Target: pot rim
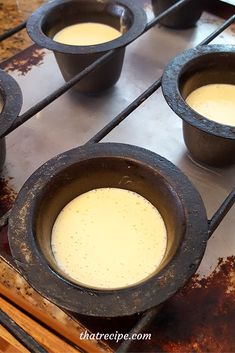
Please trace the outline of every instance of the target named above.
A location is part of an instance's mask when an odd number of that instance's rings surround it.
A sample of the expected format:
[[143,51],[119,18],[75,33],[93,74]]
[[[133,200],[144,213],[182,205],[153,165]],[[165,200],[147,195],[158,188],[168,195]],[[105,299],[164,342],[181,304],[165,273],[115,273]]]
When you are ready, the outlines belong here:
[[[29,17],[26,27],[29,35],[33,41],[39,45],[55,52],[63,53],[68,54],[93,54],[100,53],[123,47],[125,46],[137,38],[144,31],[147,21],[147,17],[145,11],[141,7],[137,6],[133,0],[105,0],[106,3],[114,4],[118,4],[129,9],[133,15],[133,23],[129,30],[124,34],[120,37],[111,41],[96,45],[84,46],[80,46],[70,45],[59,43],[55,41],[43,33],[42,28],[42,24],[49,11],[55,8],[64,3],[75,2],[80,3],[78,2],[82,0],[54,0],[40,7]],[[96,0],[93,2],[97,2]]]
[[[164,158],[146,149],[130,145],[115,143],[101,143],[101,144],[79,147],[61,154],[53,158],[40,167],[26,182],[19,193],[13,207],[9,221],[8,236],[12,255],[20,271],[29,283],[42,295],[54,303],[71,311],[86,315],[112,317],[131,315],[143,311],[160,304],[169,298],[186,283],[189,278],[194,274],[200,263],[205,250],[208,238],[208,223],[204,204],[199,194],[187,177],[175,166]],[[33,216],[34,208],[45,186],[50,181],[60,172],[72,165],[91,159],[104,157],[125,159],[151,169],[162,176],[170,186],[172,193],[176,193],[182,205],[184,217],[182,221],[186,224],[182,241],[172,260],[162,269],[151,277],[136,285],[120,289],[110,290],[102,290],[90,288],[70,282],[52,269],[43,255],[35,241],[33,225]]]
[[235,126],[224,125],[208,119],[195,111],[188,105],[180,93],[179,84],[181,74],[187,64],[189,64],[192,60],[215,53],[221,53],[225,58],[229,55],[234,55],[234,61],[235,59],[235,45],[213,45],[199,46],[185,51],[174,58],[165,68],[162,79],[162,91],[167,103],[174,112],[183,120],[187,123],[209,134],[228,139],[235,140]]
[[17,82],[7,73],[0,69],[0,94],[2,98],[3,102],[3,106],[2,110],[0,114],[0,139],[2,135],[3,136],[12,125],[17,118],[21,110],[23,101],[22,93],[20,88]]

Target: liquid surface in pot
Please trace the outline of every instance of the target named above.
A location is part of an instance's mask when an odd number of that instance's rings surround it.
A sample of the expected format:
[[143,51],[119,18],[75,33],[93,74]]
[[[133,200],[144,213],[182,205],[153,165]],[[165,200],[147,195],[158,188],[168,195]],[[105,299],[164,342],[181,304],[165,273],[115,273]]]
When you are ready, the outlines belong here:
[[100,23],[81,23],[73,25],[64,28],[55,35],[53,39],[54,41],[65,44],[70,45],[84,46],[95,45],[111,41],[121,36],[122,34],[121,32],[111,26]]
[[113,188],[102,188],[92,190],[79,196],[66,205],[57,218],[53,227],[51,244],[55,259],[60,269],[72,279],[86,286],[107,289],[119,288],[129,286],[139,282],[153,274],[159,266],[165,254],[167,243],[167,231],[163,220],[158,210],[147,200],[138,194],[128,190]]
[[210,84],[201,87],[190,93],[186,100],[187,104],[194,110],[203,116],[218,123],[228,125],[235,126],[235,85],[229,84]]

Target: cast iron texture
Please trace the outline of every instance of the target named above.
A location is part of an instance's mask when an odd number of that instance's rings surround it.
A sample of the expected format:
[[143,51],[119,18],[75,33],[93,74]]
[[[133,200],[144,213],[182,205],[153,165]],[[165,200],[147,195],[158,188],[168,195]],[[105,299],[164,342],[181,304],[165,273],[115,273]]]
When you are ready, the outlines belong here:
[[[66,82],[80,72],[108,51],[116,49],[113,55],[108,62],[94,72],[89,75],[75,86],[77,90],[83,93],[90,94],[98,93],[113,86],[119,78],[121,73],[125,51],[125,46],[138,37],[144,30],[147,22],[147,18],[145,12],[131,0],[105,0],[101,1],[95,0],[60,0],[53,1],[39,8],[29,19],[27,23],[27,29],[30,36],[38,45],[45,47],[53,51],[63,76]],[[54,35],[64,27],[81,22],[98,22],[106,24],[120,30],[124,33],[120,38],[102,44],[90,46],[78,46],[61,44],[53,40]]]
[[187,148],[194,159],[201,163],[217,167],[223,167],[235,163],[235,127],[221,124],[215,122],[207,119],[196,112],[188,106],[185,100],[190,93],[201,86],[214,83],[222,83],[235,84],[235,46],[229,45],[209,45],[205,46],[200,46],[194,49],[189,49],[172,60],[165,69],[162,81],[162,87],[163,93],[168,104],[177,115],[183,119],[183,126],[184,138]]
[[[175,29],[184,29],[194,27],[196,23],[201,16],[203,9],[203,5],[202,0],[192,0],[191,2],[185,5],[180,9],[176,11],[172,14],[164,18],[159,22],[163,25]],[[178,2],[180,0],[152,0],[152,5],[154,13],[157,16],[171,6]]]
[[[36,171],[28,180],[19,193],[13,208],[9,222],[9,241],[13,257],[21,273],[37,291],[50,300],[60,306],[77,313],[94,316],[105,317],[113,317],[131,315],[138,312],[142,312],[165,301],[184,285],[196,270],[203,256],[208,238],[208,224],[205,210],[201,197],[181,171],[168,161],[152,152],[135,146],[112,143],[105,143],[80,147],[64,153],[50,160]],[[51,231],[55,220],[64,206],[77,196],[92,189],[102,187],[115,187],[135,191],[143,196],[156,206],[164,218],[168,234],[168,242],[166,254],[158,271],[154,275],[138,284],[131,287],[114,290],[100,290],[86,287],[71,281],[58,267],[51,251]]]
[[2,112],[0,110],[0,172],[4,164],[6,155],[6,151],[5,138],[1,138],[8,129],[9,129],[16,119],[21,109],[22,105],[22,94],[20,88],[14,79],[2,70],[0,70],[0,97],[3,104]]

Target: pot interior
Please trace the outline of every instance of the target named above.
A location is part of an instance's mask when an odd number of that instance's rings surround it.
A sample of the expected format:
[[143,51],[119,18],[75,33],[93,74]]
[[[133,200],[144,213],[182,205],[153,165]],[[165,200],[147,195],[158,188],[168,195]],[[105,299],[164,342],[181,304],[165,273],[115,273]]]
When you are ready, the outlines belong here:
[[213,52],[198,56],[190,61],[183,67],[179,76],[178,84],[180,93],[185,100],[191,92],[204,85],[220,83],[221,84],[231,84],[235,85],[235,53],[231,52],[232,53],[217,52]]
[[81,161],[63,169],[45,185],[37,202],[33,211],[33,233],[40,253],[47,261],[52,269],[68,280],[73,281],[59,269],[53,255],[51,247],[51,234],[53,225],[58,215],[65,205],[79,195],[96,188],[112,187],[126,189],[136,192],[144,197],[152,203],[159,211],[164,219],[168,234],[167,249],[163,260],[160,266],[153,275],[157,273],[171,261],[175,254],[184,236],[185,228],[185,218],[182,205],[179,198],[167,181],[159,172],[152,168],[139,162],[122,158],[108,157],[100,157],[85,161]]
[[76,1],[72,0],[70,1],[62,2],[50,9],[44,17],[42,21],[41,27],[44,34],[51,38],[62,29],[68,26],[79,23],[88,22],[96,22],[112,26],[124,34],[132,25],[134,21],[134,17],[132,11],[125,6],[117,2],[104,1],[84,0]]

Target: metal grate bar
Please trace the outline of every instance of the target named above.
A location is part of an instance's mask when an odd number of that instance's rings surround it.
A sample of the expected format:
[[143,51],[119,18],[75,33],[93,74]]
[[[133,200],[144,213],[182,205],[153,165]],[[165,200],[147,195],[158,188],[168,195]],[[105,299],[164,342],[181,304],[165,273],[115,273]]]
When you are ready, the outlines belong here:
[[[87,67],[70,80],[63,85],[58,89],[31,108],[23,114],[17,118],[17,120],[12,124],[11,128],[7,131],[0,137],[4,137],[6,136],[31,118],[36,114],[54,101],[66,92],[72,87],[80,81],[87,75],[93,71],[98,68],[110,59],[114,52],[114,49],[102,56]],[[148,24],[146,26],[144,33],[150,29],[156,24],[163,18],[168,15],[180,8],[185,4],[191,1],[196,1],[194,0],[180,0],[180,1],[163,12]]]
[[[108,134],[112,130],[111,126],[114,128],[130,114],[134,109],[131,110],[131,107],[134,102],[138,102],[139,104],[136,108],[145,100],[152,94],[145,97],[145,93],[146,95],[148,91],[147,89],[143,94],[139,96],[136,100],[120,114],[116,117],[101,130],[91,139],[87,143],[98,142]],[[217,211],[216,212],[208,223],[209,227],[208,233],[209,239],[225,217],[234,204],[235,202],[235,188],[234,188]],[[147,311],[129,333],[129,335],[141,333],[154,319],[156,317],[159,310],[158,308],[154,308]],[[235,22],[235,14],[227,20],[216,30],[212,33],[200,43],[196,46],[204,45],[208,44],[232,24]],[[127,340],[122,342],[118,349],[117,348],[116,353],[127,353],[132,343],[132,340]],[[161,77],[155,84],[160,83],[152,93],[158,89],[161,85]],[[126,111],[130,111],[130,113],[126,115]],[[150,88],[155,86],[153,84]],[[144,99],[142,102],[141,98]]]
[[179,1],[173,5],[156,17],[150,22],[146,25],[146,27],[145,31],[146,31],[153,27],[157,24],[164,18],[169,15],[173,12],[178,10],[188,3],[192,2],[197,0],[181,0]]
[[139,96],[128,106],[110,122],[103,128],[93,137],[85,144],[96,143],[100,141],[110,132],[124,120],[136,109],[149,97],[161,86],[161,77],[160,79],[156,81],[145,91]]
[[[161,78],[156,81],[145,91],[140,95],[128,106],[111,121],[86,143],[86,144],[95,143],[100,141],[124,120],[148,98],[161,86]],[[199,42],[198,46],[208,44],[228,27],[235,21],[235,15],[233,15],[233,16],[224,22],[219,28],[200,43]]]
[[[209,228],[208,233],[209,239],[225,217],[234,204],[235,202],[235,188],[234,188],[219,208],[208,223]],[[148,326],[156,317],[159,311],[159,307],[155,307],[157,308],[150,309],[146,312],[129,333],[129,338],[133,333],[137,334],[143,332],[144,329],[148,327]],[[125,342],[124,340],[116,351],[116,353],[127,353],[133,341],[131,340],[126,340]]]
[[[219,225],[225,217],[234,204],[235,202],[235,188],[234,188],[219,208],[214,215],[211,220],[211,221],[208,222],[209,228],[208,234],[210,238]],[[135,333],[136,334],[143,332],[144,329],[154,320],[157,315],[159,311],[159,307],[148,310],[147,312],[146,312],[134,327],[129,333],[130,338],[132,336],[131,335]],[[127,353],[132,343],[132,341],[130,340],[126,340],[120,345],[116,352],[117,353]]]
[[[180,1],[173,5],[163,12],[157,17],[150,22],[146,27],[146,30],[150,29],[162,19],[176,10],[180,9],[183,5],[191,1],[196,1],[194,0],[180,0]],[[1,42],[6,39],[13,35],[22,30],[26,27],[27,21],[25,21],[13,28],[0,35],[0,42]]]
[[77,83],[85,77],[85,76],[99,67],[105,62],[113,55],[114,51],[110,51],[101,57],[83,70],[70,80],[61,86],[61,87],[45,98],[16,119],[16,120],[13,124],[1,137],[5,137],[6,136],[17,128],[22,125],[36,114],[39,112],[62,95]]
[[[156,317],[160,309],[159,307],[156,307],[149,310],[145,313],[142,316],[137,323],[132,329],[129,333],[129,337],[133,336],[134,334],[138,335],[138,333],[143,332],[145,328],[147,328],[152,322]],[[116,353],[124,353],[128,351],[133,342],[131,339],[123,341],[123,342],[116,351]]]
[[36,353],[49,353],[40,345],[13,320],[3,311],[0,308],[0,321],[1,325],[7,329],[19,342],[31,352]]
[[18,32],[22,30],[26,27],[26,22],[27,21],[23,22],[17,26],[11,29],[0,35],[0,42],[1,42],[6,39],[10,37]]
[[210,35],[200,43],[200,45],[204,45],[208,44],[220,34],[231,25],[235,22],[235,15],[233,15],[227,20],[216,30]]
[[211,237],[217,228],[229,211],[234,204],[235,202],[235,187],[224,201],[220,207],[213,216],[212,218],[209,222],[209,237]]
[[[87,67],[82,71],[51,94],[42,100],[19,117],[1,138],[6,136],[27,121],[66,92],[72,87],[80,81],[87,75],[104,64],[104,63],[110,59],[114,52],[114,49],[104,55]],[[143,102],[160,87],[159,80],[155,82],[132,103],[117,116],[105,127],[92,138],[88,143],[98,142],[110,132],[114,128],[121,122]],[[235,22],[235,15],[227,20],[215,31],[198,45],[204,45],[210,43],[214,39],[228,27]],[[183,4],[190,0],[181,0],[180,3]],[[157,16],[154,21],[156,23],[161,16]],[[146,31],[150,29],[148,24],[145,30]],[[173,6],[174,10],[176,8]]]

